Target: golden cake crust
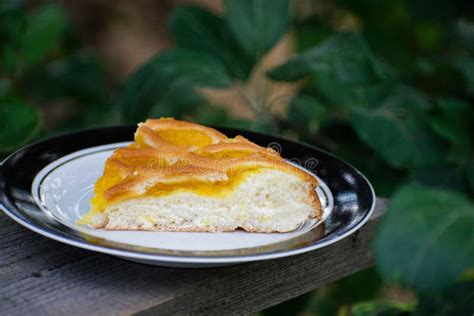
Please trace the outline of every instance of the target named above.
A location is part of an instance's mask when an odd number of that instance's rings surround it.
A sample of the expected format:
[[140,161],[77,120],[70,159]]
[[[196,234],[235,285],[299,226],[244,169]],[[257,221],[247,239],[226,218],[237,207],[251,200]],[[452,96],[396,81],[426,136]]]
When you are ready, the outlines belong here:
[[[113,204],[130,198],[169,193],[183,188],[199,191],[199,186],[208,186],[212,184],[218,189],[221,182],[223,187],[219,192],[225,192],[226,185],[231,189],[230,183],[246,172],[257,172],[262,169],[274,169],[295,175],[308,183],[311,189],[308,197],[315,208],[318,220],[321,215],[321,207],[315,189],[318,185],[317,180],[311,175],[286,161],[274,150],[257,145],[241,136],[229,138],[217,130],[194,123],[179,121],[172,118],[149,119],[139,124],[135,136],[135,142],[124,148],[118,148],[106,162],[103,175],[96,183],[92,203],[92,211],[99,213],[109,206]],[[205,194],[212,194],[208,189]]]

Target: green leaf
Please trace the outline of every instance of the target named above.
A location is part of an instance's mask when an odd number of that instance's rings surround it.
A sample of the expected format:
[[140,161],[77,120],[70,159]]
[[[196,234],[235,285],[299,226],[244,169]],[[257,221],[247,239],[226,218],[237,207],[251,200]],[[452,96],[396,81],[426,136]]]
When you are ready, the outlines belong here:
[[414,36],[419,49],[432,54],[438,51],[443,44],[444,36],[444,29],[440,23],[435,21],[419,20],[415,22],[414,29]]
[[338,83],[355,84],[365,84],[389,77],[389,69],[383,64],[375,59],[367,45],[361,36],[355,33],[343,32],[335,35],[331,37],[307,52],[297,55],[289,59],[288,62],[275,68],[269,72],[270,77],[276,80],[287,81],[293,81],[298,80],[315,72],[321,72],[328,76],[332,76]]
[[430,118],[431,127],[435,132],[450,143],[450,149],[447,155],[450,162],[455,164],[464,166],[466,170],[462,171],[467,178],[467,183],[469,188],[469,174],[468,169],[472,162],[474,155],[474,144],[473,140],[474,134],[474,109],[471,108],[469,103],[462,100],[454,99],[440,99],[436,105],[435,111]]
[[194,109],[196,110],[191,114],[192,121],[200,124],[218,126],[223,126],[227,124],[230,119],[228,111],[224,107],[220,107],[209,105],[205,106],[201,106]]
[[385,82],[374,84],[357,84],[343,83],[337,80],[332,74],[328,74],[317,72],[311,76],[313,82],[311,86],[314,90],[316,95],[330,105],[335,107],[339,107],[342,109],[349,109],[354,107],[373,108],[379,106],[380,104],[386,96],[394,93],[395,89],[393,83],[389,82],[385,83]]
[[375,255],[379,271],[386,280],[394,282],[400,282],[404,285],[426,293],[441,289],[456,281],[467,269],[472,268],[474,261],[474,206],[464,196],[447,191],[429,188],[416,185],[410,185],[402,188],[393,198],[376,235],[375,242]]
[[105,68],[93,56],[82,54],[75,54],[65,58],[57,59],[44,65],[44,67],[36,67],[25,75],[25,85],[28,90],[33,96],[42,100],[55,100],[65,98],[72,99],[87,107],[92,107],[96,104],[108,101],[109,95],[112,90],[106,76]]
[[474,194],[474,158],[471,158],[471,162],[470,160],[464,167],[468,184],[468,185],[470,188],[471,195],[472,194]]
[[174,80],[166,89],[150,110],[149,117],[172,117],[181,118],[185,115],[190,113],[193,109],[199,107],[205,103],[205,101],[201,95],[193,88],[194,79],[192,76],[188,77],[184,76]]
[[10,98],[3,98],[0,102],[0,152],[8,152],[13,150],[29,141],[38,133],[40,125],[40,119],[38,111],[33,107],[17,99],[9,97]]
[[0,99],[2,99],[6,97],[7,95],[11,93],[11,86],[12,84],[10,80],[5,78],[0,78]]
[[19,9],[24,5],[25,1],[26,0],[5,0],[1,2],[0,3],[0,13],[10,10],[15,10]]
[[8,74],[12,74],[15,72],[18,62],[18,57],[16,51],[10,46],[6,45],[3,47],[2,56],[3,63],[2,67],[4,71]]
[[[459,192],[466,192],[467,187],[465,181],[464,172],[461,167],[457,166],[449,165],[441,165],[439,166],[422,168],[411,170],[410,179],[412,183],[416,183],[422,185],[443,189],[447,189]],[[437,172],[433,172],[434,169]]]
[[27,65],[32,65],[42,58],[56,46],[60,39],[66,27],[66,20],[65,13],[59,5],[52,4],[42,7],[27,18],[26,27],[21,39],[21,53],[24,59],[24,63]]
[[309,95],[302,94],[293,98],[290,104],[290,107],[287,116],[287,120],[294,126],[298,126],[302,129],[306,128],[309,133],[317,133],[319,129],[321,124],[327,116],[327,110],[325,106],[317,99]]
[[243,119],[232,119],[227,122],[223,124],[217,124],[221,126],[236,128],[259,132],[270,133],[278,133],[278,130],[275,125],[273,121],[268,117],[262,117],[258,120],[254,121]]
[[191,6],[185,6],[179,7],[172,12],[168,22],[170,31],[179,47],[206,54],[220,60],[226,67],[232,76],[243,81],[247,79],[256,60],[249,57],[236,41],[225,20],[202,8]]
[[420,295],[418,305],[416,309],[416,315],[444,316],[455,315],[471,315],[474,310],[474,281],[459,282],[437,293],[431,293],[424,295]]
[[26,13],[20,10],[12,8],[0,8],[0,41],[2,44],[0,47],[1,60],[0,65],[0,70],[2,70],[8,74],[12,74],[15,72],[19,58],[18,53],[19,40],[22,36],[26,23]]
[[469,104],[463,100],[449,99],[439,99],[436,105],[436,111],[430,121],[432,127],[435,132],[452,143],[459,143],[465,145],[469,143],[469,136],[468,132],[470,128],[474,116]]
[[465,89],[468,94],[473,95],[474,95],[474,71],[471,70],[474,69],[474,58],[471,57],[466,55],[462,55],[455,58],[455,59],[453,63],[454,67],[464,76],[465,82]]
[[5,43],[9,44],[9,42],[18,38],[22,36],[26,22],[26,14],[24,11],[17,8],[0,8],[0,39]]
[[233,33],[238,41],[248,54],[258,61],[266,51],[273,47],[283,34],[287,31],[290,21],[290,0],[224,0],[225,9],[228,22]]
[[470,22],[469,21],[464,19],[460,19],[457,23],[456,28],[456,34],[461,40],[465,46],[473,51],[474,51],[474,23]]
[[334,31],[334,27],[329,20],[322,16],[317,15],[313,15],[304,19],[295,21],[293,26],[296,45],[296,51],[299,52],[306,51],[320,43],[323,40],[331,35]]
[[415,309],[415,303],[413,302],[405,303],[407,302],[397,302],[399,301],[382,300],[380,299],[367,302],[360,303],[353,306],[352,307],[349,315],[354,316],[374,316],[378,315],[391,316],[391,315],[396,316],[412,313]]
[[432,104],[426,100],[424,96],[421,91],[416,90],[408,86],[401,84],[395,84],[386,86],[386,90],[379,91],[379,98],[373,98],[372,101],[378,107],[382,107],[398,109],[405,111],[411,112],[417,114],[424,114],[428,111],[432,110]]
[[120,106],[123,114],[123,118],[128,122],[136,122],[146,118],[151,114],[152,108],[155,115],[162,114],[177,116],[181,114],[180,104],[189,104],[189,99],[196,101],[198,94],[194,93],[194,88],[202,86],[221,88],[229,86],[231,81],[225,69],[220,62],[206,55],[180,49],[176,49],[161,54],[142,66],[136,73],[131,76],[126,85]]
[[[295,128],[300,134],[304,136],[303,140],[314,143],[316,145],[327,149],[336,155],[346,160],[356,167],[370,179],[379,197],[391,197],[393,193],[406,179],[406,171],[402,171],[394,168],[389,165],[365,143],[361,141],[354,130],[345,119],[337,119],[332,111],[328,108],[328,118],[321,124],[321,128],[318,134],[303,135],[300,129]],[[326,145],[313,137],[317,135],[324,140],[329,140],[332,144]]]
[[396,94],[387,98],[378,109],[353,108],[351,119],[352,125],[361,139],[367,143],[375,151],[388,163],[392,166],[398,168],[413,168],[436,165],[444,161],[444,146],[433,134],[423,115],[423,110],[430,105],[422,101],[424,100],[415,96],[409,97],[405,95]]
[[95,127],[116,125],[121,123],[121,114],[116,103],[95,103],[88,107],[79,109],[67,117],[58,122],[54,125],[50,126],[48,132],[59,133],[64,133],[75,129],[79,129]]

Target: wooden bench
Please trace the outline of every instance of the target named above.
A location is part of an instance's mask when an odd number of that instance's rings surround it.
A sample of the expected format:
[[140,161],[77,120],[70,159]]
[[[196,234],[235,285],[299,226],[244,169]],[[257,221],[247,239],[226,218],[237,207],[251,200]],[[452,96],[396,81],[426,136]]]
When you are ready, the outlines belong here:
[[350,237],[324,248],[309,253],[281,259],[210,269],[176,269],[142,265],[66,245],[43,237],[24,228],[0,212],[0,315],[75,315],[174,314],[218,314],[255,312],[288,300],[373,265],[371,243],[374,232],[386,206],[387,200],[378,199],[374,214],[364,227]]

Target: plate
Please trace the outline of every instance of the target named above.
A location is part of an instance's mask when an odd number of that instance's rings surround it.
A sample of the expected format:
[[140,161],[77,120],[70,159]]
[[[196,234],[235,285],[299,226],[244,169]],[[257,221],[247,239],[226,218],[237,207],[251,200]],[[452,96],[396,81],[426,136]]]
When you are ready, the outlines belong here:
[[211,267],[278,258],[302,253],[326,246],[350,235],[365,223],[374,209],[375,195],[372,186],[362,174],[347,163],[320,149],[278,137],[235,129],[217,128],[230,137],[240,134],[262,146],[268,146],[280,152],[283,157],[317,178],[320,184],[317,190],[324,210],[322,220],[308,221],[291,233],[249,233],[242,231],[219,233],[153,232],[137,231],[113,231],[97,230],[74,223],[89,209],[95,181],[102,173],[105,161],[116,148],[125,146],[131,142],[136,126],[120,126],[89,130],[57,136],[22,148],[8,157],[0,166],[0,208],[9,216],[22,225],[46,237],[71,245],[116,256],[138,262],[162,266],[185,267]]

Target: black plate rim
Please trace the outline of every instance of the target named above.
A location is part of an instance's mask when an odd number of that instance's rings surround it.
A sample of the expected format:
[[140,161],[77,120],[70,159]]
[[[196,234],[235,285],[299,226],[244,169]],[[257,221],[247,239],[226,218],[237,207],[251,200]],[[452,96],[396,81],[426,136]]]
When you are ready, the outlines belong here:
[[[368,220],[374,212],[376,203],[376,196],[374,188],[366,176],[351,164],[329,152],[316,146],[300,141],[293,140],[277,135],[242,129],[217,126],[216,129],[224,129],[228,131],[233,131],[237,133],[251,133],[259,135],[263,137],[269,137],[286,141],[321,152],[349,167],[363,179],[370,191],[372,200],[370,208],[354,227],[342,234],[326,241],[309,246],[278,252],[265,253],[248,255],[224,256],[185,256],[181,255],[140,253],[141,252],[115,249],[104,246],[90,243],[86,241],[78,242],[59,235],[44,228],[38,227],[23,220],[13,212],[7,209],[2,200],[0,200],[0,208],[6,215],[19,224],[43,236],[59,242],[96,252],[132,259],[139,260],[174,263],[218,264],[233,263],[238,263],[273,259],[296,255],[325,247],[349,236],[361,228]],[[98,132],[109,129],[126,128],[132,128],[137,125],[113,125],[102,127],[83,129],[62,133],[33,142],[20,148],[6,157],[0,164],[0,177],[2,166],[19,153],[32,147],[40,145],[45,142],[58,140],[65,137],[84,132]]]

